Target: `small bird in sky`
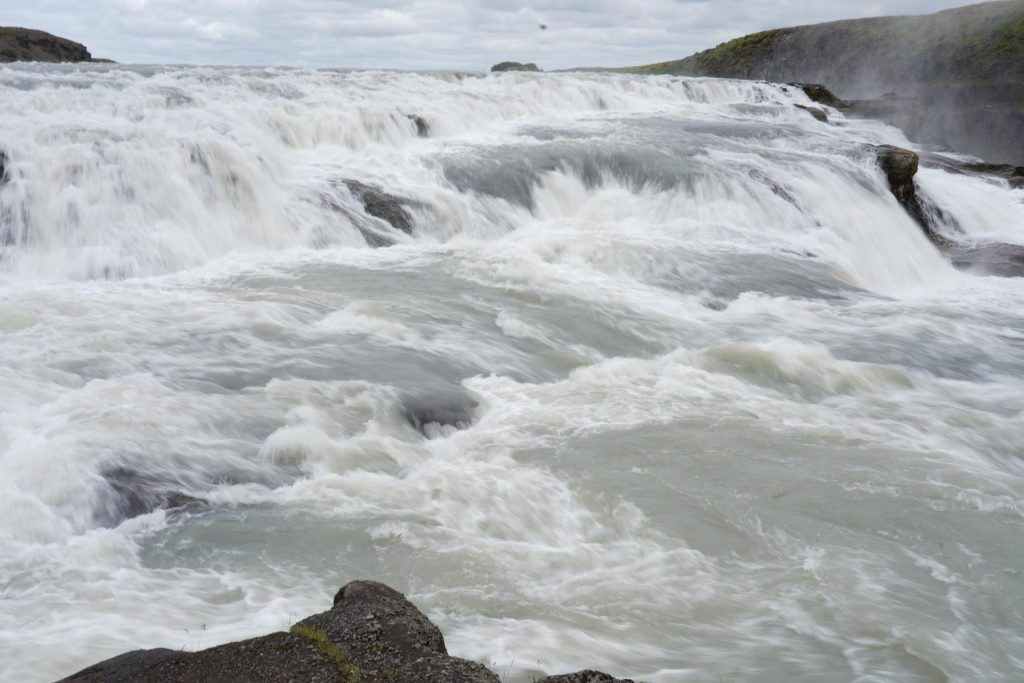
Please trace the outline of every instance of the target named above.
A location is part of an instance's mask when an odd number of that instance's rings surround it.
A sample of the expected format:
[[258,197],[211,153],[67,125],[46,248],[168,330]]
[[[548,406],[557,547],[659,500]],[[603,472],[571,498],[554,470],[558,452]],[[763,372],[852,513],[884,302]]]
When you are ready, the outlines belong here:
[[547,30],[547,28],[548,28],[546,24],[541,23],[539,26],[541,30]]

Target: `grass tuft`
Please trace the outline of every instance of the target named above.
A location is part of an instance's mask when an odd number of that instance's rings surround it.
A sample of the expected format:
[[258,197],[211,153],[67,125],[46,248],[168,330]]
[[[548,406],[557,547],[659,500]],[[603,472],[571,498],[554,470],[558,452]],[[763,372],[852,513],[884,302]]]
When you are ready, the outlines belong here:
[[340,680],[346,683],[360,683],[364,677],[362,671],[353,665],[349,660],[347,653],[343,648],[329,640],[324,630],[318,628],[301,625],[295,625],[290,629],[290,633],[308,639],[316,645],[322,654],[335,663],[339,670]]

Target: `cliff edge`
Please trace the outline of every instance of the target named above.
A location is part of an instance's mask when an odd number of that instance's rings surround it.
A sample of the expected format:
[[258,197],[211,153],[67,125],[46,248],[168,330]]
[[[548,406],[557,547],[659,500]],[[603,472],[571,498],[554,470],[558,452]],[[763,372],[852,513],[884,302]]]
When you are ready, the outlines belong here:
[[82,44],[38,30],[14,27],[0,27],[0,62],[32,61],[41,62],[92,62],[93,58],[88,49]]

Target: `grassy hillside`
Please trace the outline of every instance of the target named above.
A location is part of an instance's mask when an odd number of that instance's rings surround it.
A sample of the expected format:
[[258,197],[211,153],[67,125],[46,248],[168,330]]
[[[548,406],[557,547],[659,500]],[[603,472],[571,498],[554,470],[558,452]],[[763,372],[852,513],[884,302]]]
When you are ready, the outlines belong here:
[[1012,0],[972,5],[925,16],[869,18],[770,30],[745,36],[681,60],[619,70],[636,73],[723,77],[789,82],[822,83],[845,99],[870,98],[894,91],[909,99],[892,100],[876,115],[902,128],[912,140],[942,145],[992,161],[1024,165],[1024,0]]
[[685,59],[626,69],[638,73],[728,77],[782,81],[800,80],[827,83],[847,96],[867,96],[907,84],[930,85],[954,82],[981,84],[995,82],[1024,82],[1024,0],[1013,0],[979,4],[918,17],[880,17],[770,30],[738,38]]

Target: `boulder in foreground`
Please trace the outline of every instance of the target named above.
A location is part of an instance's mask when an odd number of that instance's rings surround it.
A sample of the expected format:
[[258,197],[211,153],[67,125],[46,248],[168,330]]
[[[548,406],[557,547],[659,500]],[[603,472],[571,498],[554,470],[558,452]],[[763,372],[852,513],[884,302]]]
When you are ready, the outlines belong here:
[[[60,683],[192,683],[196,681],[216,681],[220,683],[283,683],[291,681],[361,683],[499,683],[499,677],[481,664],[450,656],[440,630],[400,593],[382,583],[357,581],[348,584],[336,594],[332,609],[303,620],[287,631],[195,652],[161,649],[131,652],[91,666],[67,678]],[[588,671],[543,679],[555,683],[613,683],[619,680],[600,672]]]

